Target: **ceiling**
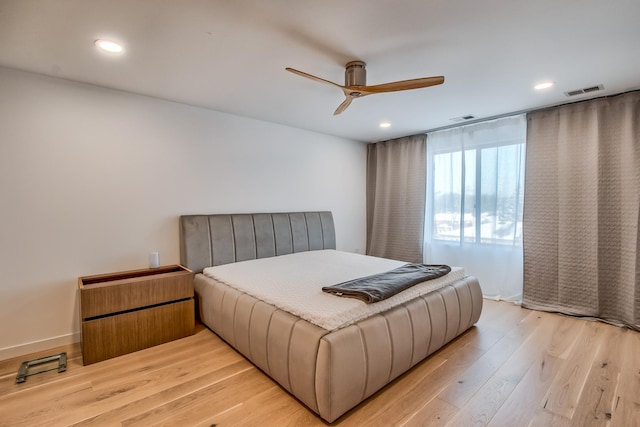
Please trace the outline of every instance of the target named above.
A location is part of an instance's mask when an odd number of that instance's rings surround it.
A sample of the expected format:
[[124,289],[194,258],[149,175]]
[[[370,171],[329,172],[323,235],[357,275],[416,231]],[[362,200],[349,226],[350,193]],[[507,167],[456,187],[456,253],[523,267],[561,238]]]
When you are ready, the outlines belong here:
[[[636,0],[475,0],[134,0],[0,0],[0,65],[126,91],[362,141],[385,140],[454,124],[452,119],[470,114],[479,119],[640,88],[640,1]],[[366,61],[368,85],[429,76],[445,75],[443,86],[370,96],[357,100],[340,116],[332,114],[345,97],[340,90],[284,71],[289,66],[343,85],[345,64],[352,60]],[[123,42],[126,51],[121,56],[99,52],[92,42],[101,37]],[[605,90],[569,98],[563,92],[603,84]],[[545,80],[555,81],[554,88],[535,92],[533,84]],[[389,129],[378,128],[381,121],[391,122]]]

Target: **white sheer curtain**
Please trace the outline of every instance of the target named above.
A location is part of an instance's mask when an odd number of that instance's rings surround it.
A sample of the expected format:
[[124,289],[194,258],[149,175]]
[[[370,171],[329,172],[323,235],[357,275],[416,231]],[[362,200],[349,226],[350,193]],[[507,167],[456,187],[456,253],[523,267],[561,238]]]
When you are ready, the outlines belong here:
[[523,264],[522,229],[526,127],[526,116],[520,115],[431,133],[427,136],[427,190],[425,224],[424,262],[428,264],[445,264],[465,267],[466,273],[479,279],[485,297],[520,302],[522,298]]

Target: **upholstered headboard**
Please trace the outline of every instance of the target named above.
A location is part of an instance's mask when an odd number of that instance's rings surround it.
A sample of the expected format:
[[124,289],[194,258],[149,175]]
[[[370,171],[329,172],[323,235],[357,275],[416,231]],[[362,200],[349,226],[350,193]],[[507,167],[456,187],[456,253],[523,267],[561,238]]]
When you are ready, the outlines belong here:
[[198,273],[207,267],[247,260],[269,257],[304,251],[326,249],[336,249],[335,232],[332,212],[318,212],[195,215],[180,216],[180,256],[181,264]]

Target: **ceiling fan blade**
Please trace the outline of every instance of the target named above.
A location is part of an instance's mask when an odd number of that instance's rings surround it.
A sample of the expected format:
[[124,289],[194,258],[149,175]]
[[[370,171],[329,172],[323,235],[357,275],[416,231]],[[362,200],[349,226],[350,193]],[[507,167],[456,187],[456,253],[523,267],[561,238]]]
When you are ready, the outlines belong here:
[[342,89],[344,87],[333,82],[320,78],[304,72],[291,68],[287,67],[286,70],[293,73],[303,77],[305,77],[315,81],[332,85]]
[[363,94],[381,93],[408,90],[422,88],[438,85],[444,83],[444,76],[435,76],[433,77],[429,77],[407,80],[393,82],[389,83],[370,86],[360,86],[356,88]]
[[347,108],[351,103],[354,97],[347,95],[345,100],[341,103],[335,111],[334,116],[340,114],[347,109]]

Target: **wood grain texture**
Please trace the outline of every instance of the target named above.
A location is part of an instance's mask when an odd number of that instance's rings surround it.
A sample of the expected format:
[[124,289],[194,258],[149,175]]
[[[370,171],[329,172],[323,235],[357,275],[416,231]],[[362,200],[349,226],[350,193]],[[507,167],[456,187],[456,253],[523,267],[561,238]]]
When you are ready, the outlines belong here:
[[177,265],[156,268],[127,271],[78,278],[78,285],[80,293],[80,319],[82,334],[81,346],[85,365],[105,360],[188,336],[194,333],[195,313],[193,279],[193,273],[184,267]]
[[194,303],[193,299],[188,300],[103,318],[82,322],[82,338],[83,360],[85,365],[119,356],[188,336],[193,333],[195,320]]
[[78,278],[78,286],[80,290],[81,304],[81,321],[89,318],[153,305],[193,297],[194,293],[192,282],[194,273],[180,266],[174,265],[152,269],[145,269],[91,276],[87,276]]
[[[349,426],[581,426],[640,426],[640,333],[605,324],[523,309],[508,303],[486,300],[483,315],[477,325],[339,419],[332,425]],[[109,426],[113,425],[266,426],[327,426],[324,422],[202,325],[196,325],[197,332],[191,336],[83,367],[78,344],[0,362],[0,426]],[[29,377],[24,384],[15,384],[17,369],[22,361],[55,353],[66,350],[69,356],[67,373],[48,372]]]

